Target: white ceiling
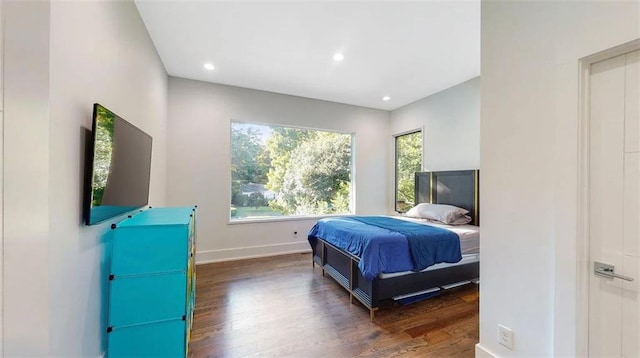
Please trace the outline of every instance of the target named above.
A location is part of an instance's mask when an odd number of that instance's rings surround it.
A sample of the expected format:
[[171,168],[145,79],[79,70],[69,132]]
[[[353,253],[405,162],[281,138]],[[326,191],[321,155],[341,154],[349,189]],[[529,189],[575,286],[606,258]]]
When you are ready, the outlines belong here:
[[[169,75],[173,76],[387,110],[392,110],[480,75],[480,1],[348,2],[327,1],[315,2],[294,1],[282,2],[258,1],[168,1],[136,0],[137,7]],[[338,63],[332,59],[335,52],[344,53],[344,60]],[[211,62],[216,66],[213,71],[204,70],[204,62]],[[388,102],[382,101],[383,96],[392,97]]]

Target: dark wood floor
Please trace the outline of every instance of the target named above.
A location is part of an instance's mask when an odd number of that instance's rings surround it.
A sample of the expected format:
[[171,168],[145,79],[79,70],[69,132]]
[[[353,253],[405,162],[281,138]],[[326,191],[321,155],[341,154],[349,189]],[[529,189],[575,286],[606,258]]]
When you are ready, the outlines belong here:
[[377,311],[375,320],[370,323],[368,310],[359,304],[349,304],[349,293],[329,277],[323,277],[319,267],[312,268],[311,254],[295,254],[266,258],[202,265],[197,266],[196,304],[189,357],[474,357],[474,346],[478,341],[478,323],[479,291],[475,283],[448,290],[439,296],[406,306],[392,304]]

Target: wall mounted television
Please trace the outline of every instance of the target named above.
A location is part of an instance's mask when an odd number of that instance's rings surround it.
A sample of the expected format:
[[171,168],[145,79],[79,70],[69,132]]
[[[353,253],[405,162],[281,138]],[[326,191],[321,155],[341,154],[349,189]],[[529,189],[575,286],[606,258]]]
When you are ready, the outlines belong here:
[[87,181],[85,188],[84,216],[86,225],[93,225],[142,207],[148,204],[152,146],[152,137],[98,103],[93,105],[93,115],[92,132],[87,163]]

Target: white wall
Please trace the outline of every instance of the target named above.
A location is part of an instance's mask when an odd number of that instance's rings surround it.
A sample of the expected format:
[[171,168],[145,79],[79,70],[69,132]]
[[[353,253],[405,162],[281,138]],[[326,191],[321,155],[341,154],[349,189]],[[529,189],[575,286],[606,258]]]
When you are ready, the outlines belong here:
[[[480,76],[395,110],[391,112],[391,133],[396,134],[405,132],[410,130],[424,128],[423,166],[425,170],[433,171],[442,170],[462,170],[479,168],[480,160]],[[395,154],[392,149],[391,156]]]
[[[390,140],[389,129],[389,112],[247,89],[170,77],[169,82],[167,199],[169,205],[198,205],[198,262],[204,262],[309,250],[306,234],[316,220],[301,220],[261,223],[228,224],[231,180],[230,165],[230,122],[234,120],[332,130],[355,133],[355,174],[356,210],[358,214],[378,214],[386,212],[387,200],[387,144]],[[298,238],[293,238],[292,231],[298,231]]]
[[103,237],[112,221],[87,228],[82,221],[82,203],[85,141],[91,126],[92,103],[99,102],[150,134],[154,140],[150,204],[165,205],[167,75],[133,3],[129,1],[65,2],[5,2],[7,45],[5,51],[5,208],[5,306],[4,353],[8,356],[100,356],[105,348],[106,309],[104,299],[106,245]]
[[49,272],[48,265],[49,188],[49,135],[48,111],[49,93],[49,5],[45,2],[4,2],[3,11],[5,16],[4,101],[4,206],[3,211],[4,233],[3,328],[4,338],[3,347],[5,356],[21,355],[32,356],[46,354],[49,342],[48,289]]
[[[0,0],[0,217],[3,217],[3,202],[4,198],[3,191],[4,184],[3,182],[4,172],[3,165],[4,157],[3,153],[4,143],[3,136],[4,138],[4,93],[3,89],[4,85],[3,73],[4,63],[4,29],[3,2]],[[3,320],[4,322],[3,314],[3,283],[4,279],[3,264],[0,263],[0,356],[3,356]],[[0,220],[0,262],[5,262],[3,258],[4,256],[3,250],[4,244],[4,235],[3,220]]]
[[[500,356],[577,356],[580,343],[576,338],[576,296],[576,261],[578,122],[578,64],[580,58],[640,37],[640,10],[638,1],[616,2],[508,2],[486,1],[482,3],[481,162],[482,174],[481,187],[482,233],[481,250],[480,353],[490,352]],[[515,349],[511,351],[497,344],[497,326],[500,322],[514,330]]]

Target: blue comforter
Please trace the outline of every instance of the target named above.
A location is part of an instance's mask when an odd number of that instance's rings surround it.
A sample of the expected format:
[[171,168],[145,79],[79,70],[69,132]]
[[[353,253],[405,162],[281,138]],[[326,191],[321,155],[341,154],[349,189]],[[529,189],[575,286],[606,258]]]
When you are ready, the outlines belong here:
[[404,271],[420,271],[432,265],[443,262],[450,263],[458,262],[462,258],[461,254],[459,237],[454,232],[440,228],[383,216],[352,216],[320,219],[309,233],[308,238],[313,248],[316,239],[321,238],[333,245],[346,251],[360,258],[359,268],[365,278],[371,280],[381,273],[388,273]]

